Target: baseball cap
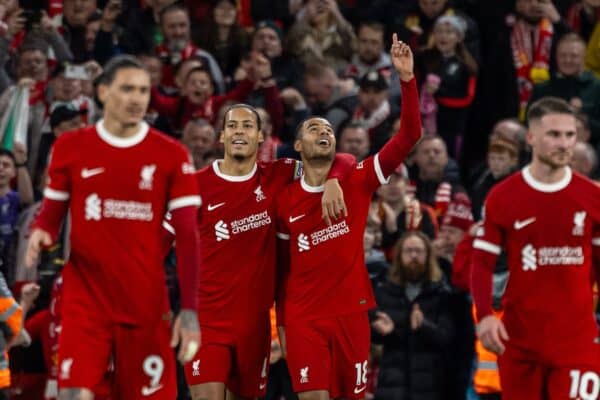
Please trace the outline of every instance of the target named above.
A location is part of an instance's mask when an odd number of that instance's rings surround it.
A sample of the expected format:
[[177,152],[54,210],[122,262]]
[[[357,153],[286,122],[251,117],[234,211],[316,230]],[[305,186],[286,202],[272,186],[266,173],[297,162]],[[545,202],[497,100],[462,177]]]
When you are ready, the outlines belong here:
[[361,79],[359,83],[360,89],[363,90],[370,88],[380,91],[388,89],[389,87],[388,83],[385,77],[378,71],[370,71],[364,75]]
[[283,32],[281,28],[276,22],[272,20],[267,19],[259,22],[256,26],[255,32],[257,32],[260,30],[264,28],[268,28],[272,30],[276,33],[280,40],[281,41],[283,41]]
[[60,105],[53,110],[50,116],[50,125],[52,129],[53,129],[61,123],[72,119],[78,116],[86,114],[87,110],[78,109],[73,106],[69,104],[70,105]]

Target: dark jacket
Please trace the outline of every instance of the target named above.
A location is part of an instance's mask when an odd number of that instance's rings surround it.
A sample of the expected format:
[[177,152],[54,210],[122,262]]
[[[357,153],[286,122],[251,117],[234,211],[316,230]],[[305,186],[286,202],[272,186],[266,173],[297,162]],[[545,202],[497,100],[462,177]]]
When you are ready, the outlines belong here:
[[[379,400],[431,400],[444,399],[445,376],[444,353],[454,335],[454,328],[448,305],[449,289],[442,283],[426,283],[417,297],[411,302],[406,296],[404,287],[387,281],[376,287],[376,296],[379,309],[389,314],[395,324],[395,330],[390,334],[383,337],[375,332],[373,334],[373,342],[383,344],[383,353],[375,398]],[[418,304],[424,315],[425,319],[419,330],[413,332],[410,327],[410,317],[414,302]]]

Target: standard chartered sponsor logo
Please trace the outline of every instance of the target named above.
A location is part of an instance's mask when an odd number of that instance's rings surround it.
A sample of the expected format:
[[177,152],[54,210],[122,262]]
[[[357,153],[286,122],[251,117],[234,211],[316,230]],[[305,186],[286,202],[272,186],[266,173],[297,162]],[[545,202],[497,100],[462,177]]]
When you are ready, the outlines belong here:
[[530,271],[528,270],[534,271],[537,269],[536,256],[536,250],[530,243],[523,248],[521,253],[522,257],[523,271]]
[[530,244],[528,244],[522,248],[522,262],[524,271],[535,271],[538,267],[549,266],[573,266],[583,265],[584,259],[583,248],[580,246],[575,247],[565,246],[535,248]]
[[128,220],[147,221],[151,221],[153,218],[152,204],[148,202],[144,203],[140,202],[124,200],[106,199],[103,200],[95,193],[88,195],[85,201],[85,219],[99,221],[103,218]]
[[268,211],[265,211],[258,213],[236,220],[230,222],[229,224],[222,220],[218,221],[215,225],[215,234],[218,241],[226,240],[230,239],[231,235],[234,235],[242,233],[269,225],[272,221]]
[[308,241],[308,237],[304,234],[300,234],[298,237],[298,242],[299,252],[307,251],[310,250],[310,245]]
[[350,230],[345,220],[341,222],[315,232],[310,235],[311,243],[314,247],[315,246],[328,240],[336,238],[349,233]]
[[222,220],[221,220],[216,223],[214,227],[215,229],[215,233],[217,240],[218,241],[227,240],[231,237],[230,236],[227,224]]

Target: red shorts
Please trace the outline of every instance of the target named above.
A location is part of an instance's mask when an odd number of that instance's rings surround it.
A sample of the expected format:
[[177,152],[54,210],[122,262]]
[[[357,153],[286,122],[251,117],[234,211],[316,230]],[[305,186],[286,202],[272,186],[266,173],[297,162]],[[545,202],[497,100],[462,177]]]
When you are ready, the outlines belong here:
[[144,399],[175,399],[177,391],[174,354],[170,346],[170,322],[165,318],[143,326],[135,326],[111,323],[88,312],[84,315],[77,315],[73,312],[63,315],[61,332],[59,340],[59,388],[79,388],[96,389],[106,385],[106,375],[112,360],[114,364],[114,372],[111,376],[113,392],[111,399]]
[[[503,400],[564,400],[568,399],[587,400],[600,400],[600,350],[596,344],[596,349],[592,348],[589,354],[582,355],[582,362],[562,365],[558,365],[551,363],[540,362],[517,351],[511,350],[509,346],[506,352],[499,359],[500,374]],[[588,357],[595,352],[596,357]],[[590,361],[585,361],[586,357]]]
[[252,398],[265,396],[268,376],[268,363],[270,351],[270,319],[269,312],[266,313],[249,321],[237,322],[228,321],[222,322],[201,323],[202,343],[195,359],[184,366],[187,383],[191,386],[212,382],[224,383],[227,388],[237,396]]
[[331,398],[341,397],[351,399],[360,399],[364,397],[367,383],[368,362],[370,347],[370,326],[367,313],[361,312],[341,316],[314,320],[293,322],[285,325],[285,334],[287,349],[287,361],[294,391],[298,393],[319,390],[327,390]]

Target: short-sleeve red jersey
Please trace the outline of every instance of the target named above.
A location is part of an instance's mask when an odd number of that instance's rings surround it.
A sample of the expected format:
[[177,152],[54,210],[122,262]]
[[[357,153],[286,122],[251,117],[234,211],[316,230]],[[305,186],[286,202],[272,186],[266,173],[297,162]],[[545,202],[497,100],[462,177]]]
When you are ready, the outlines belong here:
[[53,147],[49,169],[49,182],[43,196],[51,200],[69,202],[71,221],[71,253],[64,270],[63,314],[68,314],[71,307],[92,309],[110,321],[135,324],[161,317],[167,304],[165,277],[160,247],[163,217],[167,211],[189,206],[199,206],[201,202],[194,177],[194,170],[184,146],[142,123],[139,131],[130,137],[120,138],[110,134],[100,120],[96,125],[60,135]]
[[286,188],[277,199],[277,234],[280,239],[289,240],[289,269],[281,274],[277,296],[278,320],[284,325],[289,321],[307,320],[347,314],[367,310],[375,305],[372,291],[364,259],[363,238],[370,202],[376,188],[387,181],[379,164],[378,154],[357,164],[341,183],[348,211],[348,216],[334,221],[331,226],[327,226],[321,216],[321,197],[324,187],[312,187],[305,182],[304,177]]
[[597,217],[599,211],[594,209],[600,190],[594,183],[568,169],[563,180],[554,184],[545,184],[535,180],[526,167],[493,188],[486,200],[483,226],[478,233],[473,245],[475,249],[499,255],[502,249],[506,251],[510,276],[503,300],[504,320],[510,338],[509,345],[531,351],[538,357],[569,362],[569,357],[576,357],[593,343],[598,333],[593,306],[593,285],[592,248],[600,244],[600,232]]

